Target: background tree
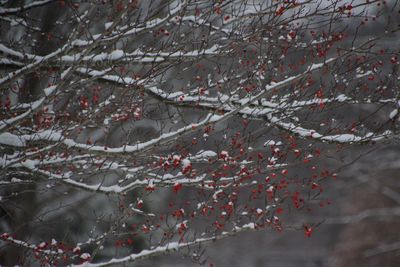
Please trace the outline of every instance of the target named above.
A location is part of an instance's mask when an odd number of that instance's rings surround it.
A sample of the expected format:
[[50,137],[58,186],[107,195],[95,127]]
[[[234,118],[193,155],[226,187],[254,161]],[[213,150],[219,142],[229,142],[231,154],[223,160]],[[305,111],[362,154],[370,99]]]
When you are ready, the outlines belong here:
[[[318,222],[284,223],[285,218],[298,211],[308,211],[331,202],[323,197],[324,188],[336,178],[338,171],[321,162],[325,158],[340,160],[347,148],[396,139],[398,127],[398,51],[386,43],[396,36],[398,26],[391,15],[395,10],[397,2],[375,1],[104,1],[81,2],[44,0],[40,1],[2,1],[0,12],[2,41],[0,48],[2,54],[0,143],[1,148],[3,252],[2,260],[6,264],[48,265],[83,264],[97,266],[118,265],[178,250],[200,263],[204,262],[203,245],[248,230],[270,229],[282,231],[288,228],[298,229],[311,236]],[[362,37],[378,20],[383,31],[367,39]]]

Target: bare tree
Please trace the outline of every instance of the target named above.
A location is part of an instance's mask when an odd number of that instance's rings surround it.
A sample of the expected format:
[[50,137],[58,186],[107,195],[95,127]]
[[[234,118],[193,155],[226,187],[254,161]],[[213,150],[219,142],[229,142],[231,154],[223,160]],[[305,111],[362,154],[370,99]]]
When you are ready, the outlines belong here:
[[[336,178],[338,172],[321,164],[321,158],[341,158],[346,148],[385,142],[397,138],[399,107],[398,51],[386,45],[397,34],[398,26],[389,16],[381,16],[395,9],[396,3],[377,1],[308,0],[304,1],[222,1],[179,0],[165,1],[73,1],[37,0],[33,1],[2,1],[0,9],[1,31],[1,113],[0,118],[2,243],[5,253],[0,258],[6,264],[76,265],[99,266],[119,265],[179,250],[201,263],[207,258],[202,255],[204,244],[245,231],[264,229],[283,230],[292,226],[310,236],[317,224],[302,222],[288,227],[282,222],[291,212],[307,210],[314,205],[330,202],[323,197],[323,188]],[[382,30],[372,38],[364,38],[376,24]]]

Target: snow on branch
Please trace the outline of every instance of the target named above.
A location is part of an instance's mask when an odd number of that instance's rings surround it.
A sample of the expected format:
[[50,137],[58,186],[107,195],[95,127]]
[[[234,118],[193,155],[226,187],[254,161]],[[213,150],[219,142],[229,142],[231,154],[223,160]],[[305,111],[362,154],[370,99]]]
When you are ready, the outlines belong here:
[[[182,136],[195,130],[202,126],[219,121],[223,116],[212,114],[208,114],[205,119],[197,123],[192,123],[175,131],[170,132],[162,134],[158,137],[148,141],[134,145],[125,145],[120,147],[110,148],[105,146],[93,145],[78,143],[72,139],[66,138],[59,132],[48,130],[38,133],[31,135],[18,136],[14,136],[14,140],[22,140],[26,141],[43,140],[47,141],[60,142],[70,148],[76,148],[85,149],[91,153],[100,152],[108,154],[117,153],[134,153],[143,152],[148,150],[152,148],[166,143],[177,138]],[[2,138],[11,138],[10,134],[7,135]]]
[[196,238],[195,240],[187,242],[170,242],[165,245],[143,250],[139,253],[135,254],[131,254],[127,256],[120,258],[114,258],[108,261],[104,262],[94,263],[86,262],[82,264],[76,265],[69,265],[69,267],[95,267],[110,266],[143,260],[155,256],[173,252],[177,252],[183,249],[212,242],[219,240],[238,234],[242,232],[256,229],[256,223],[248,223],[241,226],[237,226],[232,230],[228,232],[222,232],[221,234],[209,237],[200,238]]
[[0,238],[3,242],[7,242],[12,244],[15,246],[23,247],[29,249],[33,250],[37,253],[41,253],[49,255],[60,255],[64,254],[64,251],[60,250],[55,250],[45,249],[45,246],[47,246],[47,244],[41,243],[37,245],[35,244],[29,244],[28,242],[16,239],[6,233],[0,234]]
[[[46,56],[40,58],[32,63],[29,64],[15,71],[9,73],[4,76],[6,77],[0,78],[0,86],[3,86],[24,74],[25,74],[44,64],[66,52],[71,47],[68,45],[66,45],[61,48],[51,53],[50,53]],[[16,54],[15,52],[12,53]]]
[[291,122],[285,122],[281,119],[268,114],[267,117],[270,122],[280,128],[290,132],[298,136],[329,142],[338,143],[364,143],[366,142],[377,141],[388,138],[394,135],[392,132],[388,130],[382,133],[369,133],[363,136],[359,136],[352,134],[345,134],[325,135],[321,134],[316,131],[311,129],[307,129],[297,125]]
[[[52,95],[56,92],[57,87],[55,84],[44,89],[45,96],[44,96],[30,104],[30,106],[28,110],[12,118],[0,121],[0,132],[1,132],[21,121],[28,117],[33,112],[38,109],[45,103],[46,99]],[[1,134],[2,138],[7,138],[7,140],[11,140],[11,137],[15,142],[19,138],[14,138],[13,139],[11,135],[2,135]],[[16,145],[14,144],[18,144],[14,142],[10,144]]]
[[[154,53],[155,52],[144,52],[140,50],[135,51],[130,53],[122,50],[115,50],[110,53],[101,53],[87,56],[83,57],[82,61],[91,63],[113,61],[125,61],[141,63],[156,63],[165,61],[173,59],[178,60],[187,58],[191,58],[198,59],[199,56],[216,56],[221,55],[220,47],[217,44],[207,49],[197,50],[187,52],[183,51],[171,52],[164,52],[162,51]],[[67,63],[74,63],[78,57],[73,55],[73,56],[66,55],[61,57],[61,61]]]

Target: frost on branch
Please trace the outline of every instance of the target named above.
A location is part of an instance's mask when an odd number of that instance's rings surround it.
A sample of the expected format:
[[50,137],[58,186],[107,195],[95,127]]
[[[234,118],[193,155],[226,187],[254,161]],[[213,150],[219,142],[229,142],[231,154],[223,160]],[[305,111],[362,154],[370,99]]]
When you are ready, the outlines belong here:
[[[207,258],[200,256],[206,244],[246,231],[266,230],[282,232],[289,226],[284,221],[294,213],[311,211],[317,201],[321,207],[330,202],[324,198],[324,189],[337,178],[337,173],[320,162],[325,158],[339,158],[348,147],[390,142],[397,139],[399,100],[397,51],[380,43],[385,33],[370,40],[363,38],[369,18],[379,18],[383,11],[370,8],[375,2],[345,3],[341,1],[259,1],[258,5],[250,1],[105,1],[101,3],[37,0],[20,6],[4,0],[0,4],[0,24],[2,28],[0,48],[0,145],[2,228],[1,241],[13,257],[3,257],[7,264],[38,265],[105,266],[130,262],[178,251],[200,263]],[[317,233],[318,222],[298,222],[297,229],[310,238]],[[350,23],[358,26],[355,32],[345,26]],[[399,30],[388,25],[385,31],[393,33]]]

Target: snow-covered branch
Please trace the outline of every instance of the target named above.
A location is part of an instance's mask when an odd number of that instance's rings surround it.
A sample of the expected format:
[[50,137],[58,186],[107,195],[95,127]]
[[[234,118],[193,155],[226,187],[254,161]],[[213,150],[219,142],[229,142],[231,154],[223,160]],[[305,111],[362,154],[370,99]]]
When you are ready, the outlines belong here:
[[222,232],[221,234],[209,237],[197,238],[193,241],[185,242],[170,242],[163,246],[158,246],[152,249],[146,249],[141,251],[140,253],[128,255],[128,256],[120,258],[114,258],[106,262],[94,263],[85,262],[85,263],[77,265],[70,265],[70,267],[93,267],[110,266],[143,260],[148,258],[173,252],[177,252],[183,249],[208,243],[212,242],[232,236],[248,230],[256,230],[255,223],[249,223],[241,226],[237,226],[232,230],[228,232]]

